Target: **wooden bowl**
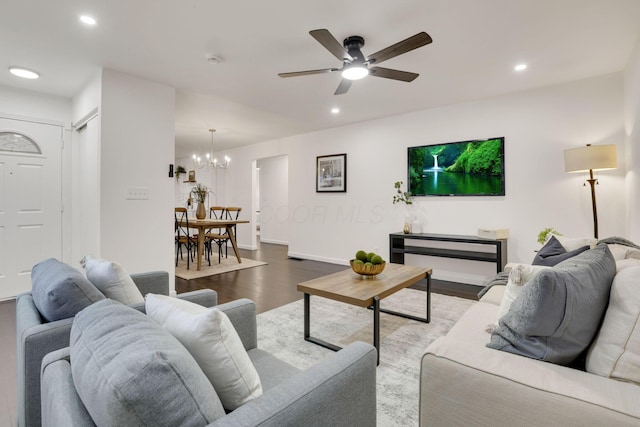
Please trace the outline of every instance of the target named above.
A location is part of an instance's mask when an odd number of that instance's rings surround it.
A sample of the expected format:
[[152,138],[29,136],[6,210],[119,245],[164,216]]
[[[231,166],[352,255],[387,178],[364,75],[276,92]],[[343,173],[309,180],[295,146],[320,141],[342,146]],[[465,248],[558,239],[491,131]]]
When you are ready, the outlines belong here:
[[356,273],[365,276],[374,276],[381,273],[384,269],[386,264],[384,261],[380,264],[358,264],[354,263],[355,259],[351,259],[350,263],[352,270]]

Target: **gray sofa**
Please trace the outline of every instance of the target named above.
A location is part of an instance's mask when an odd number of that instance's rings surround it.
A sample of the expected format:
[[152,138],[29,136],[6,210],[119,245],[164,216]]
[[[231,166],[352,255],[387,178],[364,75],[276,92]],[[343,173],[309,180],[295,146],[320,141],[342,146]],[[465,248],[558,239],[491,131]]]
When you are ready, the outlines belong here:
[[[640,387],[638,383],[639,371],[631,372],[634,379],[624,378],[617,367],[625,358],[633,360],[637,351],[633,336],[640,313],[640,259],[625,258],[621,255],[615,257],[617,269],[609,290],[603,318],[596,326],[595,335],[579,360],[580,366],[566,366],[520,355],[511,349],[501,351],[487,346],[498,328],[508,324],[510,319],[497,317],[507,286],[499,284],[491,287],[459,320],[445,337],[441,337],[429,345],[421,361],[420,388],[420,426],[427,426],[567,426],[640,425]],[[536,278],[522,285],[521,293],[513,302],[517,309],[530,293],[527,288]],[[564,324],[551,333],[557,335],[566,332]],[[565,314],[576,301],[567,299]],[[555,302],[563,299],[559,290],[553,295]],[[610,365],[608,372],[597,365]],[[625,350],[625,343],[632,343]],[[578,334],[570,333],[575,338]]]
[[[40,384],[40,369],[42,360],[47,353],[69,346],[69,337],[73,318],[59,320],[47,322],[36,307],[31,292],[17,295],[16,304],[17,383],[17,400],[18,426],[37,426],[41,425]],[[169,295],[169,276],[167,272],[158,271],[130,275],[142,294],[152,293]],[[179,295],[179,298],[183,298],[207,307],[217,305],[217,294],[211,290],[200,290]],[[144,304],[138,304],[133,307],[140,311],[144,312]]]
[[[124,381],[128,389],[118,394],[107,391],[107,398],[94,397],[113,386],[93,385],[101,382],[99,378],[83,380],[81,376],[87,372],[83,367],[84,360],[69,360],[77,341],[71,340],[72,347],[59,350],[47,355],[42,364],[42,413],[44,426],[93,426],[92,410],[101,417],[108,417],[107,425],[140,425],[149,423],[149,417],[153,417],[152,425],[268,426],[376,426],[376,351],[370,344],[355,342],[306,370],[301,371],[269,353],[257,348],[257,327],[255,305],[251,300],[243,299],[217,306],[231,321],[261,379],[263,394],[228,413],[218,411],[213,418],[200,415],[205,407],[218,397],[194,359],[195,369],[177,370],[181,379],[168,381],[159,369],[149,369],[154,373],[141,375],[149,381],[136,381],[134,393],[129,388],[132,382],[128,376]],[[95,328],[94,318],[109,318],[112,323],[106,331],[121,330],[117,320],[136,314],[129,310],[125,313],[122,308],[105,301],[95,304],[79,314],[77,328]],[[151,353],[160,349],[160,357],[166,360],[171,352],[186,351],[177,340],[171,344],[173,337],[169,336],[168,344],[155,345],[152,352],[146,344],[138,345],[135,359],[144,361],[145,370]],[[140,325],[139,333],[153,337],[167,332],[159,325],[138,316],[148,324]],[[156,395],[144,391],[145,382],[161,383],[163,390]],[[168,398],[167,408],[156,401]],[[74,331],[74,336],[87,337]],[[143,411],[152,412],[140,416]]]

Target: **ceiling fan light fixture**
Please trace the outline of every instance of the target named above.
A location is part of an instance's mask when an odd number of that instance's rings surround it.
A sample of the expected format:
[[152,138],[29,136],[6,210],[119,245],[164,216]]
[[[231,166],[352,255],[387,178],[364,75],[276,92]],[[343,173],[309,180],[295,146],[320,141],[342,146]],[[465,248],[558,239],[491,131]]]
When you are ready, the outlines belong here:
[[363,65],[355,65],[344,69],[342,72],[342,77],[349,80],[357,80],[361,79],[365,77],[370,73],[367,67]]

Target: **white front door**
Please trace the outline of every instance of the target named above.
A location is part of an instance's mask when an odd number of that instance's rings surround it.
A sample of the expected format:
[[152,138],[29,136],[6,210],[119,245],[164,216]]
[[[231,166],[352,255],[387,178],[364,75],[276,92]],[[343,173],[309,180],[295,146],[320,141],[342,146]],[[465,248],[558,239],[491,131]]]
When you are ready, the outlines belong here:
[[30,272],[33,266],[44,259],[53,257],[61,260],[62,250],[62,179],[61,170],[63,126],[0,117],[0,300],[11,298],[20,293],[31,290]]

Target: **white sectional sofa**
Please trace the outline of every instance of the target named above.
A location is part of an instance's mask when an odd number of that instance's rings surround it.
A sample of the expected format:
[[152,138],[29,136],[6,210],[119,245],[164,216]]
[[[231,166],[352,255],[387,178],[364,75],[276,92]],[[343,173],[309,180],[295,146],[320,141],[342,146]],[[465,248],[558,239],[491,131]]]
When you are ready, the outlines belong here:
[[427,426],[621,426],[640,425],[640,264],[640,260],[619,259],[622,255],[613,250],[617,267],[610,289],[610,294],[600,328],[596,328],[594,339],[581,356],[582,369],[566,366],[487,347],[497,323],[497,314],[507,286],[501,285],[491,287],[474,306],[467,311],[446,336],[435,340],[426,350],[421,362],[420,387],[420,426]]

